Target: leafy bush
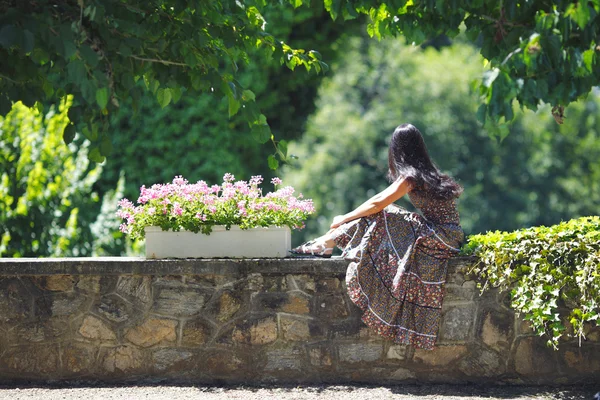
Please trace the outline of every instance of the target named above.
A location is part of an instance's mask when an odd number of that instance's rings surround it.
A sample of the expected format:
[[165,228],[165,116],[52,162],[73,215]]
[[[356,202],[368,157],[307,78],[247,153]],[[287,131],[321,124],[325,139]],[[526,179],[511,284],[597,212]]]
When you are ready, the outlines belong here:
[[[293,229],[303,227],[303,222],[309,214],[315,211],[311,200],[301,200],[302,195],[293,196],[295,190],[290,186],[280,188],[263,196],[259,186],[264,179],[260,176],[253,176],[249,182],[243,181],[235,182],[232,174],[226,173],[222,184],[209,186],[204,180],[191,185],[180,176],[174,178],[172,184],[156,184],[149,188],[142,186],[137,206],[127,199],[120,200],[117,215],[127,221],[121,225],[121,231],[130,234],[134,238],[144,238],[144,228],[150,226],[159,226],[164,230],[172,230],[177,231],[182,229],[210,234],[214,225],[224,225],[228,229],[233,225],[239,225],[241,229],[274,226],[288,226]],[[272,183],[276,186],[281,184],[280,178],[273,178]]]
[[[112,233],[118,226],[118,221],[104,218],[107,213],[114,215],[115,208],[98,217],[100,197],[91,190],[102,169],[102,165],[90,165],[87,157],[89,142],[76,139],[80,144],[79,148],[73,143],[66,145],[63,140],[63,133],[69,121],[67,114],[71,103],[71,97],[66,97],[58,107],[51,107],[46,115],[36,108],[28,108],[20,102],[15,103],[6,117],[0,117],[0,256],[5,257],[81,256],[103,254],[111,247],[115,237]],[[101,217],[107,220],[102,224],[106,234],[111,235],[108,241],[96,242],[92,228]],[[117,190],[102,197],[102,207],[120,194]]]
[[573,335],[579,338],[580,343],[585,333],[584,327],[586,322],[595,322],[597,326],[600,312],[600,217],[594,216],[575,219],[548,227],[543,226],[530,228],[508,233],[498,231],[470,236],[463,250],[464,254],[472,254],[480,259],[471,270],[484,280],[483,289],[491,286],[510,291],[512,300],[512,307],[519,313],[524,314],[524,319],[530,322],[536,334],[549,336],[548,345],[558,348],[559,339],[566,333],[566,322],[573,326]]

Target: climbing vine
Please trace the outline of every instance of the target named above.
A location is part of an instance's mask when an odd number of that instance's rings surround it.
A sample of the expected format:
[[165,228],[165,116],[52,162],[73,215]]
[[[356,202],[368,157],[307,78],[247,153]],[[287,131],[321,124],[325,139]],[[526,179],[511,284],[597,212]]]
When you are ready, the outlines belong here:
[[[580,343],[585,337],[585,329],[589,322],[597,326],[600,312],[600,217],[594,216],[575,219],[548,227],[534,227],[513,232],[492,232],[470,236],[468,242],[463,249],[464,254],[476,255],[479,260],[470,271],[481,278],[481,288],[496,287],[502,290],[510,290],[512,307],[528,321],[537,334],[549,336],[547,344],[557,350],[560,337],[571,335],[577,337]],[[572,334],[567,328],[568,324],[572,325]]]

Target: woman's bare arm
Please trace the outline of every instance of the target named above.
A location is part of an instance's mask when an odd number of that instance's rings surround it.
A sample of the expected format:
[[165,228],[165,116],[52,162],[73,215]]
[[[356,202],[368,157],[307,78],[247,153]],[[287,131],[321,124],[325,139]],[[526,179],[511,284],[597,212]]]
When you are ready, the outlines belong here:
[[407,194],[412,188],[412,184],[405,179],[398,179],[387,187],[386,189],[375,195],[352,211],[344,215],[339,215],[334,218],[331,227],[333,229],[338,227],[343,224],[359,218],[367,216],[378,212],[382,210],[387,206]]

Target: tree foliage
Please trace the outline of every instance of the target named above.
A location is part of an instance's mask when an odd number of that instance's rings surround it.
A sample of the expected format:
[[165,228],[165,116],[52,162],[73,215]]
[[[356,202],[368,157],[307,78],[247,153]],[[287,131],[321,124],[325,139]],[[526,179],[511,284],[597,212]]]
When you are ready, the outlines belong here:
[[[266,22],[261,14],[267,2],[263,0],[240,3],[232,0],[193,1],[175,0],[138,1],[102,0],[57,1],[53,0],[20,1],[5,0],[0,2],[0,55],[4,61],[0,65],[0,114],[4,115],[10,108],[11,101],[22,100],[28,107],[39,101],[55,103],[68,94],[75,96],[68,116],[72,121],[81,122],[77,127],[94,144],[90,151],[90,158],[100,162],[111,150],[108,115],[116,110],[124,99],[140,100],[143,90],[150,91],[161,107],[178,102],[184,91],[209,92],[227,98],[229,118],[241,112],[249,124],[255,140],[264,143],[271,139],[271,132],[265,117],[256,106],[254,93],[241,85],[235,77],[240,65],[248,61],[248,53],[258,48],[268,55],[283,60],[292,70],[298,65],[317,72],[327,68],[318,52],[292,49],[265,31]],[[76,127],[71,125],[65,130],[65,142],[72,140]],[[145,83],[144,88],[135,84],[139,79]]]
[[[278,151],[285,152],[285,143],[277,148],[271,145],[263,146],[245,133],[246,123],[240,114],[228,119],[222,116],[227,113],[228,101],[206,93],[197,94],[185,92],[178,103],[160,109],[151,93],[145,91],[134,110],[133,99],[124,100],[117,111],[111,115],[109,125],[112,137],[113,152],[104,165],[102,175],[94,187],[100,194],[113,189],[122,175],[126,177],[125,197],[136,198],[140,186],[168,181],[177,175],[184,175],[193,180],[217,181],[227,172],[248,180],[251,175],[263,175],[268,181],[275,175],[265,161],[270,156],[278,157]],[[277,138],[298,138],[304,130],[307,117],[315,108],[314,98],[323,76],[310,73],[296,73],[280,67],[279,62],[251,63],[238,73],[238,79],[244,86],[251,85],[257,97],[256,102],[267,117],[272,131]],[[336,49],[340,38],[363,27],[356,24],[323,24],[330,16],[321,6],[305,7],[294,11],[282,5],[270,9],[266,16],[271,22],[270,28],[277,36],[301,45],[312,42],[322,49],[324,57],[331,59],[337,57]],[[250,57],[258,61],[262,55],[251,52]]]
[[[100,227],[93,224],[97,214],[93,211],[100,198],[90,189],[101,173],[101,165],[90,166],[87,157],[88,144],[84,141],[79,149],[73,144],[67,146],[62,139],[63,132],[69,121],[67,114],[71,99],[67,97],[56,110],[53,106],[45,116],[36,109],[29,108],[20,103],[16,103],[6,117],[0,117],[0,256],[7,257],[71,256],[101,254],[103,245],[111,247],[112,243],[94,244],[91,229],[116,230],[119,223],[108,220]],[[113,192],[112,197],[119,196]]]
[[[272,135],[265,116],[256,105],[256,95],[238,81],[238,69],[250,60],[249,53],[258,49],[268,58],[273,58],[293,69],[299,65],[316,72],[328,69],[319,52],[293,48],[268,32],[269,26],[263,15],[276,2],[268,0],[237,1],[231,0],[214,0],[199,2],[187,0],[88,0],[68,1],[46,0],[0,0],[0,114],[5,114],[13,101],[21,100],[30,107],[37,101],[55,103],[68,94],[75,96],[69,117],[93,144],[89,157],[100,162],[112,150],[108,117],[128,97],[138,102],[144,90],[149,91],[161,107],[177,102],[184,91],[211,93],[226,99],[228,116],[242,114],[249,125],[253,136],[261,143],[271,140]],[[597,39],[600,32],[600,2],[596,0],[583,2],[504,0],[464,0],[444,1],[424,0],[374,1],[324,0],[323,4],[333,19],[353,19],[362,14],[368,15],[371,21],[367,29],[372,36],[403,35],[410,42],[418,43],[442,33],[453,36],[464,26],[468,37],[481,43],[481,53],[491,65],[478,87],[484,103],[478,110],[480,121],[513,118],[513,99],[525,107],[535,109],[542,101],[551,104],[557,121],[563,122],[563,107],[587,94],[600,80]],[[68,126],[64,136],[67,143],[73,138],[76,126]],[[301,7],[305,1],[289,0],[288,7]],[[509,129],[505,127],[496,133],[504,137]],[[143,80],[144,88],[135,84]]]
[[468,234],[490,230],[510,230],[533,225],[553,225],[564,219],[596,214],[600,196],[600,166],[596,161],[600,156],[600,96],[594,92],[585,100],[572,105],[572,117],[562,125],[557,125],[549,112],[548,105],[537,113],[517,111],[511,134],[502,142],[490,140],[487,132],[476,119],[478,97],[469,89],[470,81],[481,73],[482,63],[476,49],[466,44],[456,43],[440,51],[430,48],[423,50],[392,40],[382,40],[379,46],[371,46],[368,39],[354,38],[344,50],[344,56],[331,66],[338,72],[323,82],[317,104],[318,111],[309,119],[306,132],[298,142],[291,142],[289,152],[299,157],[298,164],[285,170],[284,179],[314,200],[320,218],[307,222],[306,236],[294,238],[300,240],[326,231],[334,215],[347,212],[386,186],[387,156],[387,143],[395,127],[404,122],[414,123],[422,132],[432,157],[442,169],[458,179],[466,190],[459,202],[462,226]]

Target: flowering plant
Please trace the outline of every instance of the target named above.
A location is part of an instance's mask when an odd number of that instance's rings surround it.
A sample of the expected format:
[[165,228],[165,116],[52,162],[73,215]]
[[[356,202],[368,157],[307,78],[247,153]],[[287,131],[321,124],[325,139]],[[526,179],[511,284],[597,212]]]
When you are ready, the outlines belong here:
[[295,189],[290,186],[278,188],[282,182],[280,178],[273,178],[272,182],[277,190],[263,196],[259,186],[264,179],[260,176],[254,176],[248,181],[236,181],[232,174],[224,174],[223,184],[210,186],[202,180],[192,184],[180,176],[175,177],[171,183],[163,184],[156,184],[149,188],[141,187],[137,206],[127,199],[120,200],[117,216],[126,220],[120,227],[121,231],[130,235],[134,238],[143,238],[145,226],[158,226],[165,230],[179,231],[181,229],[210,234],[214,225],[225,225],[228,230],[233,225],[239,225],[241,229],[272,226],[288,226],[293,229],[300,229],[304,227],[303,221],[315,210],[311,199],[302,199],[302,194],[294,196]]

